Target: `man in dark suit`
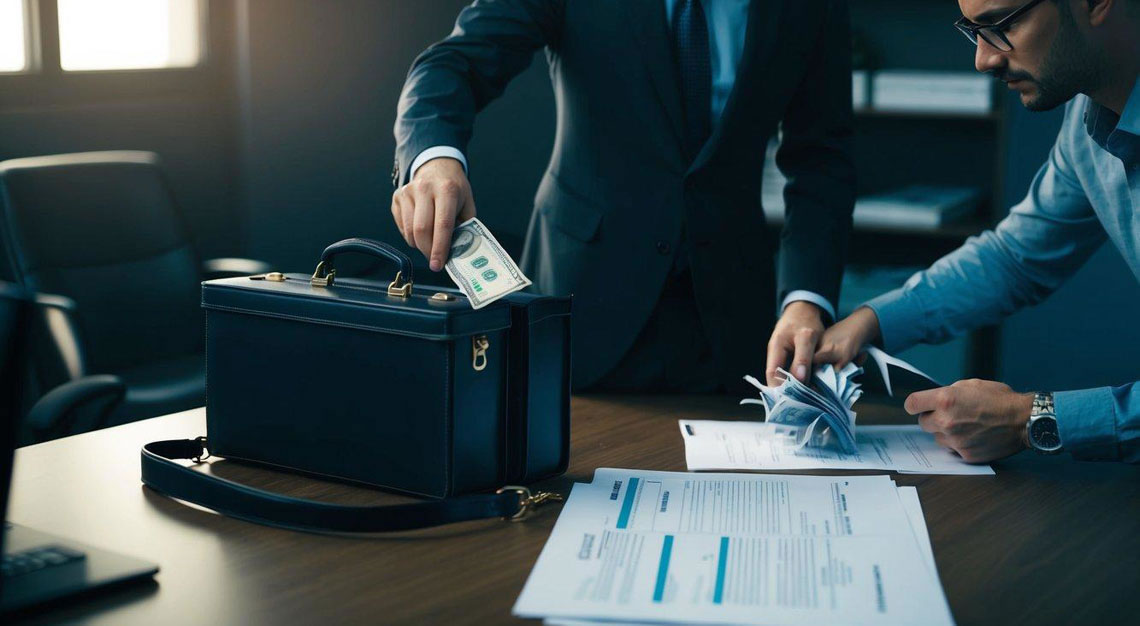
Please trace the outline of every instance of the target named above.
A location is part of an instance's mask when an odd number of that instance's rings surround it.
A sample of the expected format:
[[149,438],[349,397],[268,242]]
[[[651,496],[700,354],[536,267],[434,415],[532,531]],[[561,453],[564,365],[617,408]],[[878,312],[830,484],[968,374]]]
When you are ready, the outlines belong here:
[[[411,68],[399,105],[392,213],[404,238],[427,256],[433,271],[443,268],[454,225],[476,214],[464,156],[476,113],[501,93],[541,47],[546,49],[557,102],[557,133],[552,157],[539,186],[521,265],[540,293],[575,294],[573,381],[578,389],[700,392],[720,389],[741,390],[741,376],[764,369],[770,381],[778,365],[805,379],[825,321],[833,319],[851,224],[855,182],[849,147],[852,126],[849,22],[845,0],[478,0],[461,12],[452,35],[421,53]],[[766,145],[782,121],[782,139],[777,161],[786,178],[786,222],[781,232],[766,223],[758,198]]]

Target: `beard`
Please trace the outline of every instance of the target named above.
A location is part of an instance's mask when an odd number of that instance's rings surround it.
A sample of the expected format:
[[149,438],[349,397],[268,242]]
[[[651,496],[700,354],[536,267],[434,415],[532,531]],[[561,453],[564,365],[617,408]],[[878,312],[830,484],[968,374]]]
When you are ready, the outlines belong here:
[[1036,86],[1036,93],[1022,96],[1022,104],[1030,111],[1048,111],[1064,104],[1080,93],[1087,93],[1097,86],[1101,73],[1097,58],[1081,35],[1071,15],[1063,10],[1059,30],[1042,64],[1038,78],[1026,72],[1014,71],[1001,71],[996,75],[1003,80],[1026,80]]

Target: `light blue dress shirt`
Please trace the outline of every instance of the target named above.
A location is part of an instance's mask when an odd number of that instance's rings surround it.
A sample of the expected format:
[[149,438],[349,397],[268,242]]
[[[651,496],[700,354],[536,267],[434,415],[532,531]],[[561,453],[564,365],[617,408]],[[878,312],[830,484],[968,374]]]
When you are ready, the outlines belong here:
[[[712,81],[711,106],[712,131],[716,131],[734,85],[738,66],[742,56],[746,37],[750,0],[701,0],[709,31]],[[421,165],[435,158],[450,157],[460,161],[466,171],[468,162],[461,150],[450,146],[433,146],[418,154],[409,169],[408,181]],[[817,305],[834,321],[835,310],[832,304],[819,294],[805,290],[791,290],[781,304],[781,311],[794,301],[807,301]],[[671,29],[674,8],[679,0],[664,0],[666,18]],[[758,150],[758,158],[763,158],[763,150]]]
[[[1068,104],[1062,129],[1046,163],[1038,172],[1027,195],[994,230],[969,239],[963,246],[910,278],[904,286],[868,302],[879,318],[885,350],[894,352],[918,342],[937,343],[982,325],[995,323],[1020,308],[1042,301],[1081,267],[1106,239],[1115,245],[1140,281],[1140,138],[1140,82],[1139,78],[1120,116],[1081,95]],[[1140,382],[1125,385],[1055,393],[1055,408],[1062,443],[1077,459],[1140,461]]]

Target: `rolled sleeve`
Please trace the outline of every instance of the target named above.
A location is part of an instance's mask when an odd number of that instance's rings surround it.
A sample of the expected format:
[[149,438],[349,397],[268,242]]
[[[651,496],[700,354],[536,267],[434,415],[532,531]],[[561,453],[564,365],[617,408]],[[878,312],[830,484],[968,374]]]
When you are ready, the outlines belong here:
[[1083,390],[1059,392],[1054,395],[1054,405],[1062,444],[1076,459],[1085,460],[1122,461],[1140,464],[1140,382],[1117,387],[1103,387]]

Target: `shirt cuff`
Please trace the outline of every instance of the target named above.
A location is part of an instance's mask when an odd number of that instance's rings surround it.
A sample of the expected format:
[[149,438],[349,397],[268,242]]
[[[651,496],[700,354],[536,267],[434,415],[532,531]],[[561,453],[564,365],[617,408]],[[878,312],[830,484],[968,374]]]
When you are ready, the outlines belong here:
[[1114,397],[1110,386],[1084,390],[1059,392],[1054,394],[1054,408],[1062,446],[1071,453],[1076,460],[1118,460],[1118,455]]
[[922,341],[926,324],[926,312],[918,296],[902,287],[876,297],[860,306],[870,307],[878,319],[882,348],[888,353],[895,354]]
[[404,181],[405,184],[413,178],[415,173],[422,165],[431,160],[444,157],[456,159],[461,163],[466,173],[467,170],[467,162],[465,156],[459,149],[449,146],[433,146],[422,151],[413,161],[409,169],[407,177]]
[[781,314],[791,302],[802,301],[806,301],[818,306],[834,321],[836,317],[834,308],[827,299],[816,293],[806,290],[793,290],[787,294],[780,308]]

